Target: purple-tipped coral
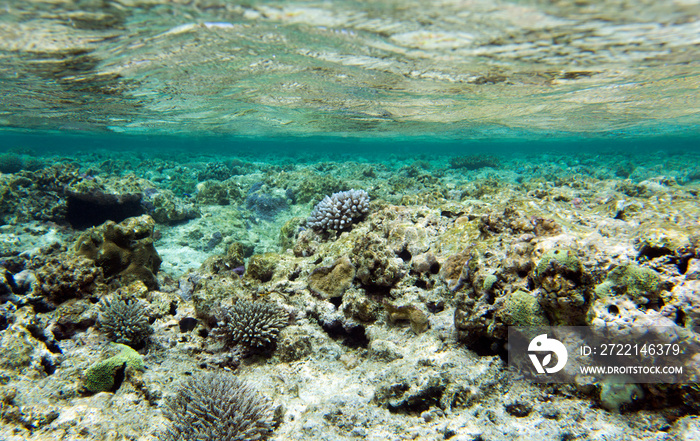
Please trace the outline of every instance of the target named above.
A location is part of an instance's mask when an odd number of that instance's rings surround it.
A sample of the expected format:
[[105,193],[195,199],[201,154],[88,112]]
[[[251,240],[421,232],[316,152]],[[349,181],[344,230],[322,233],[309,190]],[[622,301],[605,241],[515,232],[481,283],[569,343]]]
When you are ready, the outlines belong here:
[[311,228],[317,230],[341,230],[345,229],[368,213],[369,209],[369,196],[366,191],[351,189],[352,190],[335,193],[330,196],[327,196],[316,205],[307,220],[307,225]]

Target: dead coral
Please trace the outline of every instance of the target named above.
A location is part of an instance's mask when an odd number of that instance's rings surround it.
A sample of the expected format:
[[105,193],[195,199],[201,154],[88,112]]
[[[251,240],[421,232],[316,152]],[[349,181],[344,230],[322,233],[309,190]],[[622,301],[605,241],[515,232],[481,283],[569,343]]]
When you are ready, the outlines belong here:
[[375,233],[369,233],[356,242],[352,252],[357,270],[357,278],[365,285],[369,285],[387,287],[394,285],[405,274],[404,263],[402,259],[398,257],[387,248],[386,240]]
[[572,326],[585,324],[586,316],[592,297],[591,277],[585,272],[581,263],[573,250],[563,249],[553,249],[543,255],[534,271],[535,282],[540,285],[540,303],[544,308],[554,324]]
[[395,323],[401,321],[408,320],[411,328],[415,334],[420,334],[428,330],[430,324],[427,315],[421,309],[414,305],[405,305],[397,306],[385,301],[384,306],[388,314],[388,319],[389,323]]
[[124,285],[136,280],[140,280],[150,289],[158,289],[156,274],[160,268],[161,260],[153,244],[153,231],[155,223],[151,217],[147,215],[129,218],[118,224],[110,220],[100,226],[89,229],[78,238],[75,247],[77,253],[94,261],[96,265],[103,269],[105,277],[111,280],[115,280]]
[[31,263],[36,279],[34,286],[34,293],[45,297],[54,302],[59,303],[71,298],[81,298],[93,292],[97,284],[102,281],[103,275],[102,269],[98,267],[90,260],[82,256],[77,256],[66,252],[54,255],[35,257]]
[[314,294],[324,299],[337,298],[342,297],[343,294],[351,285],[356,273],[355,268],[347,256],[344,256],[335,261],[333,265],[316,267],[310,274],[308,278],[308,288]]

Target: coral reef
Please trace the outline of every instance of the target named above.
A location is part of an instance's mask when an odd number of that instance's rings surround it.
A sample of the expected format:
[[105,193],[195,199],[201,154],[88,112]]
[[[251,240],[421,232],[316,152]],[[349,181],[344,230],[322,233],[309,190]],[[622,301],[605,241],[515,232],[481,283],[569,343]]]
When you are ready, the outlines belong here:
[[323,299],[340,298],[343,294],[351,285],[356,273],[355,268],[347,256],[343,256],[337,260],[332,265],[326,266],[320,266],[313,269],[308,278],[308,287],[311,292]]
[[269,438],[274,429],[274,411],[272,403],[258,393],[249,385],[232,374],[225,372],[197,374],[178,389],[175,396],[168,401],[164,409],[164,415],[170,422],[169,426],[159,437],[159,441],[212,441],[219,440],[242,441],[264,440]]
[[598,329],[607,328],[609,332],[624,335],[633,331],[633,326],[664,326],[675,327],[675,323],[672,319],[661,314],[660,310],[662,301],[660,296],[661,286],[659,276],[652,269],[631,265],[623,265],[615,268],[608,273],[605,280],[594,287],[595,299],[588,313],[587,320],[590,326]]
[[400,280],[406,271],[404,261],[400,258],[386,246],[386,240],[375,233],[369,233],[365,236],[356,242],[352,251],[353,261],[357,270],[356,276],[362,284],[370,286],[390,287]]
[[246,277],[254,279],[262,282],[266,282],[272,279],[278,260],[279,260],[277,255],[273,253],[267,253],[262,255],[258,254],[251,256],[246,267]]
[[91,228],[80,236],[77,240],[75,246],[76,253],[93,261],[103,270],[105,278],[109,280],[116,280],[125,285],[135,280],[140,280],[152,289],[157,288],[156,274],[160,268],[161,260],[153,244],[153,232],[155,223],[148,214],[134,218],[129,218],[118,224],[109,221],[98,227]]
[[231,170],[228,165],[222,162],[209,162],[205,164],[204,169],[198,172],[197,177],[200,182],[203,181],[212,180],[223,181],[229,178],[233,175]]
[[147,212],[157,223],[164,224],[175,224],[199,217],[201,214],[198,208],[191,202],[182,199],[169,190],[158,190],[160,191],[146,192],[143,203],[147,210]]
[[[149,157],[104,158],[105,152],[93,152],[70,166],[67,158],[56,158],[52,167],[0,177],[0,264],[0,438],[40,441],[47,439],[190,439],[231,436],[294,441],[328,439],[532,439],[570,439],[598,435],[614,439],[696,439],[700,392],[694,380],[676,384],[633,383],[631,378],[569,377],[577,368],[573,362],[561,373],[573,381],[552,386],[537,385],[504,364],[509,352],[519,344],[508,336],[508,326],[577,325],[622,341],[671,337],[697,344],[700,319],[700,270],[697,183],[680,185],[688,171],[659,155],[632,166],[597,156],[574,161],[566,155],[534,155],[535,160],[503,157],[490,170],[449,167],[449,157],[400,157],[380,163],[319,163],[304,157],[279,157],[248,163],[218,155],[168,153],[168,159]],[[104,197],[141,194],[141,208],[150,214],[164,208],[158,221],[142,215],[76,232],[66,220],[68,192]],[[340,229],[313,228],[305,218],[310,204],[328,193],[362,187],[372,195],[372,209]],[[260,427],[238,407],[239,386],[220,386],[229,380],[202,380],[201,369],[249,378],[266,399]],[[198,209],[202,215],[188,220],[177,207]],[[662,366],[671,357],[649,356],[642,361]],[[272,410],[272,400],[285,406],[285,419]],[[283,210],[265,204],[276,197],[287,205]],[[696,360],[675,357],[691,369]],[[663,166],[675,176],[657,176]],[[105,341],[123,341],[133,349]]]
[[60,253],[55,255],[38,256],[33,259],[30,266],[34,273],[33,294],[43,296],[55,303],[59,303],[70,298],[79,298],[84,297],[92,293],[103,278],[103,269],[99,267],[91,260],[83,256],[70,253]]
[[82,385],[87,391],[92,393],[105,392],[114,392],[120,387],[126,376],[134,375],[139,371],[143,371],[144,367],[143,360],[140,354],[130,347],[122,344],[114,343],[114,348],[119,350],[119,353],[104,360],[91,365],[86,371],[82,380]]
[[534,277],[540,288],[540,303],[547,313],[554,325],[564,325],[573,326],[585,324],[586,315],[592,298],[592,292],[590,278],[584,271],[581,263],[572,250],[564,249],[553,249],[543,255],[534,270]]
[[261,182],[253,185],[249,190],[245,198],[246,208],[252,212],[254,216],[260,219],[269,221],[274,219],[280,212],[288,208],[288,196],[286,192],[280,189],[272,189],[268,188]]
[[120,222],[127,218],[142,215],[145,211],[141,203],[142,197],[139,186],[130,183],[112,182],[107,186],[97,179],[83,179],[69,186],[65,186],[64,192],[67,206],[66,219],[70,225],[77,229],[82,229],[98,225],[110,220],[116,222]]
[[405,320],[409,321],[411,329],[417,334],[420,334],[426,331],[429,327],[429,320],[426,314],[421,309],[414,305],[404,305],[398,306],[394,305],[389,302],[383,302],[388,315],[388,323],[394,323]]
[[230,201],[229,190],[226,186],[216,181],[206,181],[198,184],[197,187],[196,199],[198,203],[206,205],[229,205]]
[[147,312],[147,305],[137,299],[131,298],[124,298],[118,294],[102,299],[99,305],[99,315],[98,322],[100,327],[108,336],[114,342],[128,345],[135,348],[140,348],[154,331],[149,322]]
[[257,352],[264,352],[274,347],[280,330],[288,324],[288,314],[276,305],[262,302],[251,302],[243,300],[239,300],[230,306],[222,306],[217,315],[217,326],[212,332],[212,336],[223,341],[225,347],[230,348],[240,346],[250,351]]
[[496,157],[489,155],[470,155],[466,156],[458,156],[449,158],[449,164],[451,168],[456,169],[474,170],[486,167],[498,167],[500,161]]
[[307,220],[307,224],[310,228],[322,231],[331,230],[343,230],[351,227],[352,224],[362,219],[369,211],[369,197],[366,191],[351,189],[352,190],[335,193],[330,196],[327,196],[315,206]]

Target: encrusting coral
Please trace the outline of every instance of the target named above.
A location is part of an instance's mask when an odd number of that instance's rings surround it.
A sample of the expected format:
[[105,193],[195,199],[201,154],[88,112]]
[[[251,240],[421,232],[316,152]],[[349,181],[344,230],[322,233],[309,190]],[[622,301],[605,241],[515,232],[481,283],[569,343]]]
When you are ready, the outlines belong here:
[[94,393],[112,391],[116,391],[125,377],[127,370],[132,371],[142,371],[144,368],[143,359],[135,350],[125,345],[119,344],[115,344],[115,348],[121,349],[118,354],[94,364],[87,369],[82,380],[83,387],[88,391]]
[[160,434],[159,441],[242,441],[263,440],[269,438],[274,428],[274,413],[272,403],[258,393],[249,385],[232,374],[225,372],[197,374],[181,387],[176,394],[165,406],[164,414],[171,422],[167,430]]

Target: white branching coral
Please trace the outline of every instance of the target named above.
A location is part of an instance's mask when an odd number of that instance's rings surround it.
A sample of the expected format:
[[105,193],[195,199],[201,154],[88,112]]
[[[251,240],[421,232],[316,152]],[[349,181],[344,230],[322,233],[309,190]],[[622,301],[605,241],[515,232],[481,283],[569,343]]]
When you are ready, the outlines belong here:
[[351,189],[351,190],[335,193],[330,196],[327,196],[316,205],[307,220],[307,225],[311,228],[317,230],[342,230],[348,228],[367,214],[369,210],[369,196],[366,191]]

